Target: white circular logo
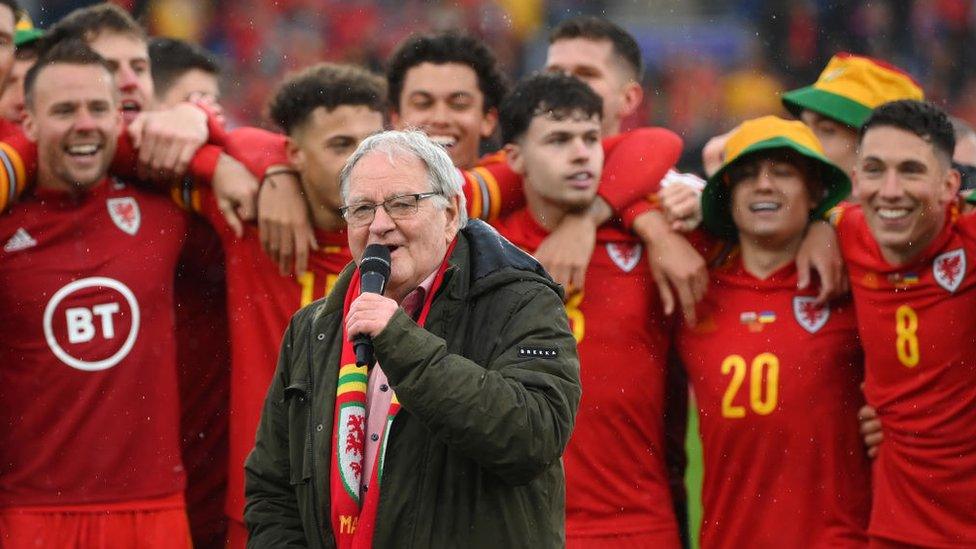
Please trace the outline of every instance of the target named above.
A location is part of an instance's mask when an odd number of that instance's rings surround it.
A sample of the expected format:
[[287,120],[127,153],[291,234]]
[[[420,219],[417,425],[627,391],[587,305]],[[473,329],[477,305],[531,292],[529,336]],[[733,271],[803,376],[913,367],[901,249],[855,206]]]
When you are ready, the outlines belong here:
[[[56,292],[49,301],[44,312],[43,325],[46,341],[56,357],[69,366],[84,371],[99,371],[113,367],[126,357],[133,347],[138,334],[140,319],[138,302],[130,289],[119,281],[104,277],[91,277],[71,282]],[[54,325],[56,312],[63,301],[74,293],[90,288],[107,288],[121,295],[127,303],[131,317],[129,332],[121,346],[108,357],[89,360],[76,357],[66,351],[62,344],[55,335]],[[91,307],[72,307],[65,310],[66,336],[69,343],[86,343],[93,340],[100,330],[100,337],[105,340],[113,340],[115,335],[115,324],[114,319],[121,310],[117,302],[98,303]]]

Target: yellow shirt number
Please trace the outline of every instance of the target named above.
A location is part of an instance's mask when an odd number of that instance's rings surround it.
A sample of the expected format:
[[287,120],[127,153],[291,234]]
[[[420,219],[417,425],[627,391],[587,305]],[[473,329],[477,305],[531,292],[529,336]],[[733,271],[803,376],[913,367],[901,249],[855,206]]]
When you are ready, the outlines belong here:
[[[310,304],[316,299],[314,295],[315,281],[315,272],[307,271],[297,276],[297,280],[301,286],[301,296],[300,307],[304,307]],[[326,275],[325,291],[323,297],[327,295],[333,288],[339,276],[331,273]]]
[[566,312],[574,338],[577,344],[581,342],[584,336],[585,330],[585,320],[583,312],[579,308],[583,298],[583,292],[575,292],[568,300],[565,305]]
[[918,317],[916,312],[908,305],[901,305],[896,311],[895,315],[897,340],[896,341],[896,349],[899,360],[903,365],[909,368],[913,368],[918,365],[920,359],[919,342],[917,335],[918,325]]
[[732,377],[722,399],[722,413],[723,417],[736,419],[746,417],[746,406],[734,405],[733,401],[744,382],[749,369],[749,404],[753,412],[760,415],[768,415],[776,409],[778,401],[779,360],[777,356],[771,353],[763,353],[756,356],[749,365],[741,355],[728,355],[721,364],[722,375],[732,375]]

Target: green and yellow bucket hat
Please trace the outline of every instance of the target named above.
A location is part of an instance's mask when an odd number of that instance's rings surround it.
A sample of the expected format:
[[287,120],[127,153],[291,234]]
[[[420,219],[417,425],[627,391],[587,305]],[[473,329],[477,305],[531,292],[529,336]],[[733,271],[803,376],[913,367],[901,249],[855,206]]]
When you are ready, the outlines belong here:
[[44,30],[35,28],[30,17],[26,12],[22,12],[18,21],[15,27],[14,39],[15,47],[21,47],[33,43],[44,35]]
[[851,188],[850,179],[844,171],[825,157],[821,145],[811,130],[802,122],[785,120],[775,116],[766,116],[744,122],[732,133],[725,146],[723,166],[707,181],[701,199],[704,228],[715,236],[731,239],[737,238],[737,230],[731,214],[731,182],[727,177],[729,168],[756,153],[775,150],[790,150],[810,159],[819,170],[819,179],[825,189],[824,194],[811,215],[811,219],[822,219],[827,211],[849,195]]
[[839,121],[856,129],[861,127],[875,107],[890,101],[905,99],[924,100],[923,92],[920,86],[906,73],[897,67],[876,59],[845,53],[839,53],[832,57],[816,82],[811,86],[801,88],[784,93],[781,97],[784,107],[797,117],[805,109]]

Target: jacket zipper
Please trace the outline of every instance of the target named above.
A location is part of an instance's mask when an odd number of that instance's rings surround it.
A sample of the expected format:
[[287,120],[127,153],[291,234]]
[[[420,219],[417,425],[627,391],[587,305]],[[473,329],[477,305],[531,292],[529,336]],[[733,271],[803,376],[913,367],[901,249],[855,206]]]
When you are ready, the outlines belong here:
[[307,334],[308,348],[307,352],[308,372],[308,387],[309,389],[307,409],[307,436],[306,434],[310,472],[310,488],[312,495],[314,522],[320,541],[320,546],[326,547],[323,527],[321,526],[320,510],[316,482],[314,455],[314,429],[312,417],[312,403],[314,402],[313,365],[312,357],[313,353],[312,334],[315,326],[311,318],[309,321],[309,329]]

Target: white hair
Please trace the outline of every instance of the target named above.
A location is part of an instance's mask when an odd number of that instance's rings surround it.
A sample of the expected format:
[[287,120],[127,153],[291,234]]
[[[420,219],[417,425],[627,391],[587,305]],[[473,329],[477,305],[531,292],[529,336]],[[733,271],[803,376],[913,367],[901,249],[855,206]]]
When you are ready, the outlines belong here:
[[367,154],[375,151],[385,153],[392,164],[397,157],[408,156],[416,157],[425,164],[431,190],[439,194],[432,198],[444,209],[454,197],[458,197],[459,228],[464,227],[467,221],[466,202],[463,192],[463,177],[443,148],[429,139],[427,135],[419,131],[401,131],[391,130],[372,135],[363,140],[347,161],[340,174],[340,193],[344,203],[348,198],[351,172],[359,161]]

